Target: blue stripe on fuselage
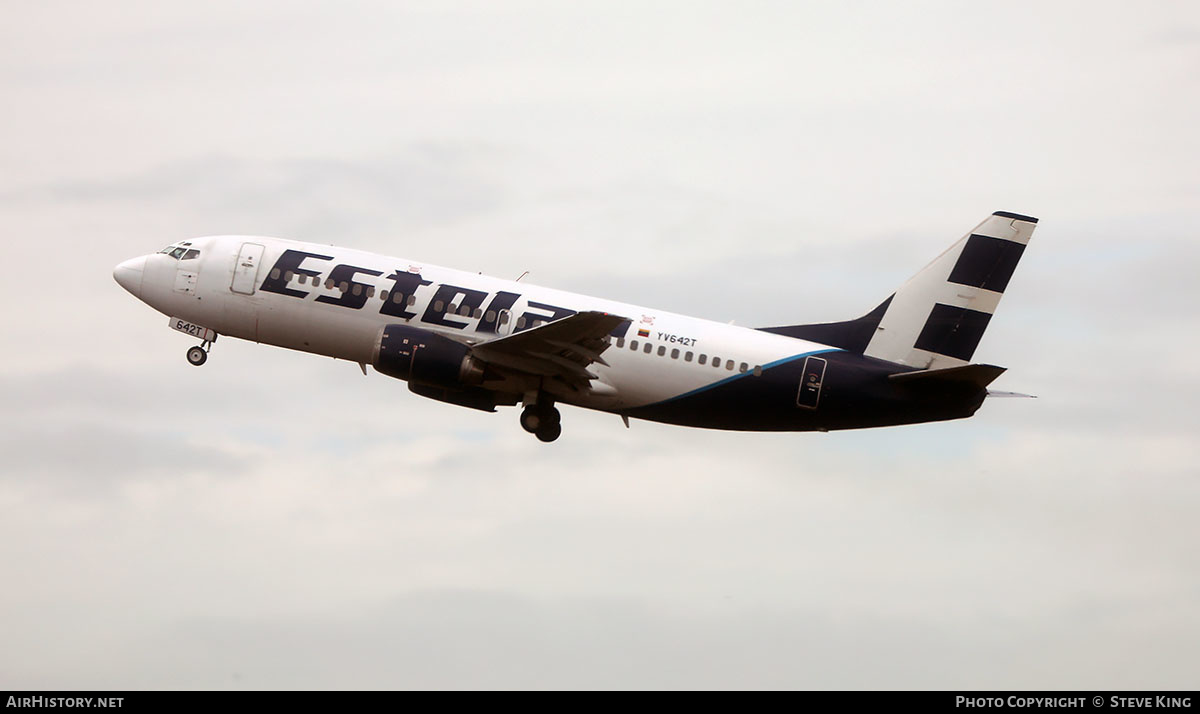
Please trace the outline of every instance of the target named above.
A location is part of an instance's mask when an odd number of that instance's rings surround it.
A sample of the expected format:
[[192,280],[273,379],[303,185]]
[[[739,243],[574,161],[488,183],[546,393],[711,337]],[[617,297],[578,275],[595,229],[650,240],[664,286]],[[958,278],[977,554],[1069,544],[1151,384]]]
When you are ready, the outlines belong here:
[[[702,393],[743,378],[755,376],[753,370],[748,370],[747,372],[739,373],[685,393],[658,402],[645,405],[636,409],[647,409],[664,405]],[[761,366],[764,374],[769,369],[810,356],[835,352],[845,351],[837,348],[827,348],[799,354],[777,360]]]

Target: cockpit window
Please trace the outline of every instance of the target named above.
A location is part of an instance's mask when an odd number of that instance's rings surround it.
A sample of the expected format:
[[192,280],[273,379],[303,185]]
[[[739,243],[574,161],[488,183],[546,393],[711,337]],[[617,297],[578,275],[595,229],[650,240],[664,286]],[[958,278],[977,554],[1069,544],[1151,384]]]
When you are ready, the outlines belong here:
[[165,254],[176,260],[188,260],[198,258],[200,254],[200,250],[189,247],[193,244],[189,241],[182,242],[169,245],[159,251],[158,254]]

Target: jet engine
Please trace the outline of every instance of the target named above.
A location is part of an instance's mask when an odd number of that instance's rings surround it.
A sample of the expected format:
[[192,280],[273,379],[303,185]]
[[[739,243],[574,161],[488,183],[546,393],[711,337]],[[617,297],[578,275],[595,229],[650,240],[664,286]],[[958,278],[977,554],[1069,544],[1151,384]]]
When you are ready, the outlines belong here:
[[499,398],[496,393],[478,386],[484,378],[484,364],[471,356],[469,346],[429,331],[400,324],[389,324],[382,330],[373,355],[373,365],[379,373],[405,380],[413,393],[436,400],[485,411],[494,411]]
[[429,331],[401,324],[389,324],[382,329],[373,356],[373,365],[378,372],[415,384],[446,389],[464,389],[482,383],[484,372],[484,364],[470,355],[470,349],[467,345]]

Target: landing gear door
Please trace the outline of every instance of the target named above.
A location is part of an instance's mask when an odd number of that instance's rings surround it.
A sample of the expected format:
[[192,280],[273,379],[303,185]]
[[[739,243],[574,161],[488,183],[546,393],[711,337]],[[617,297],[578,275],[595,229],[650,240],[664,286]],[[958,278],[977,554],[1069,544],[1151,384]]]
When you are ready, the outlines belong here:
[[264,251],[264,245],[251,243],[243,243],[235,263],[231,288],[233,292],[246,295],[254,294],[257,283],[258,272]]
[[827,360],[819,357],[810,356],[805,359],[801,382],[797,396],[797,407],[815,410],[818,405],[822,386],[827,365]]

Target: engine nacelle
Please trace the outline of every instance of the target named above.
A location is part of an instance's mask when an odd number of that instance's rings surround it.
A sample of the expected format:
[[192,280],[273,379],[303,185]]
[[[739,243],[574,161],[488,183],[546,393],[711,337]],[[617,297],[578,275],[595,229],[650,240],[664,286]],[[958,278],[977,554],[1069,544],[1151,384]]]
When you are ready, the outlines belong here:
[[464,389],[449,389],[431,386],[416,382],[408,381],[409,391],[424,397],[457,405],[489,412],[494,412],[497,404],[498,395],[494,392],[480,387],[468,387]]
[[386,375],[409,381],[411,389],[416,392],[412,385],[422,385],[452,390],[465,390],[483,381],[484,367],[480,361],[472,357],[468,346],[430,331],[401,324],[389,324],[383,328],[373,354],[373,365],[377,371]]

